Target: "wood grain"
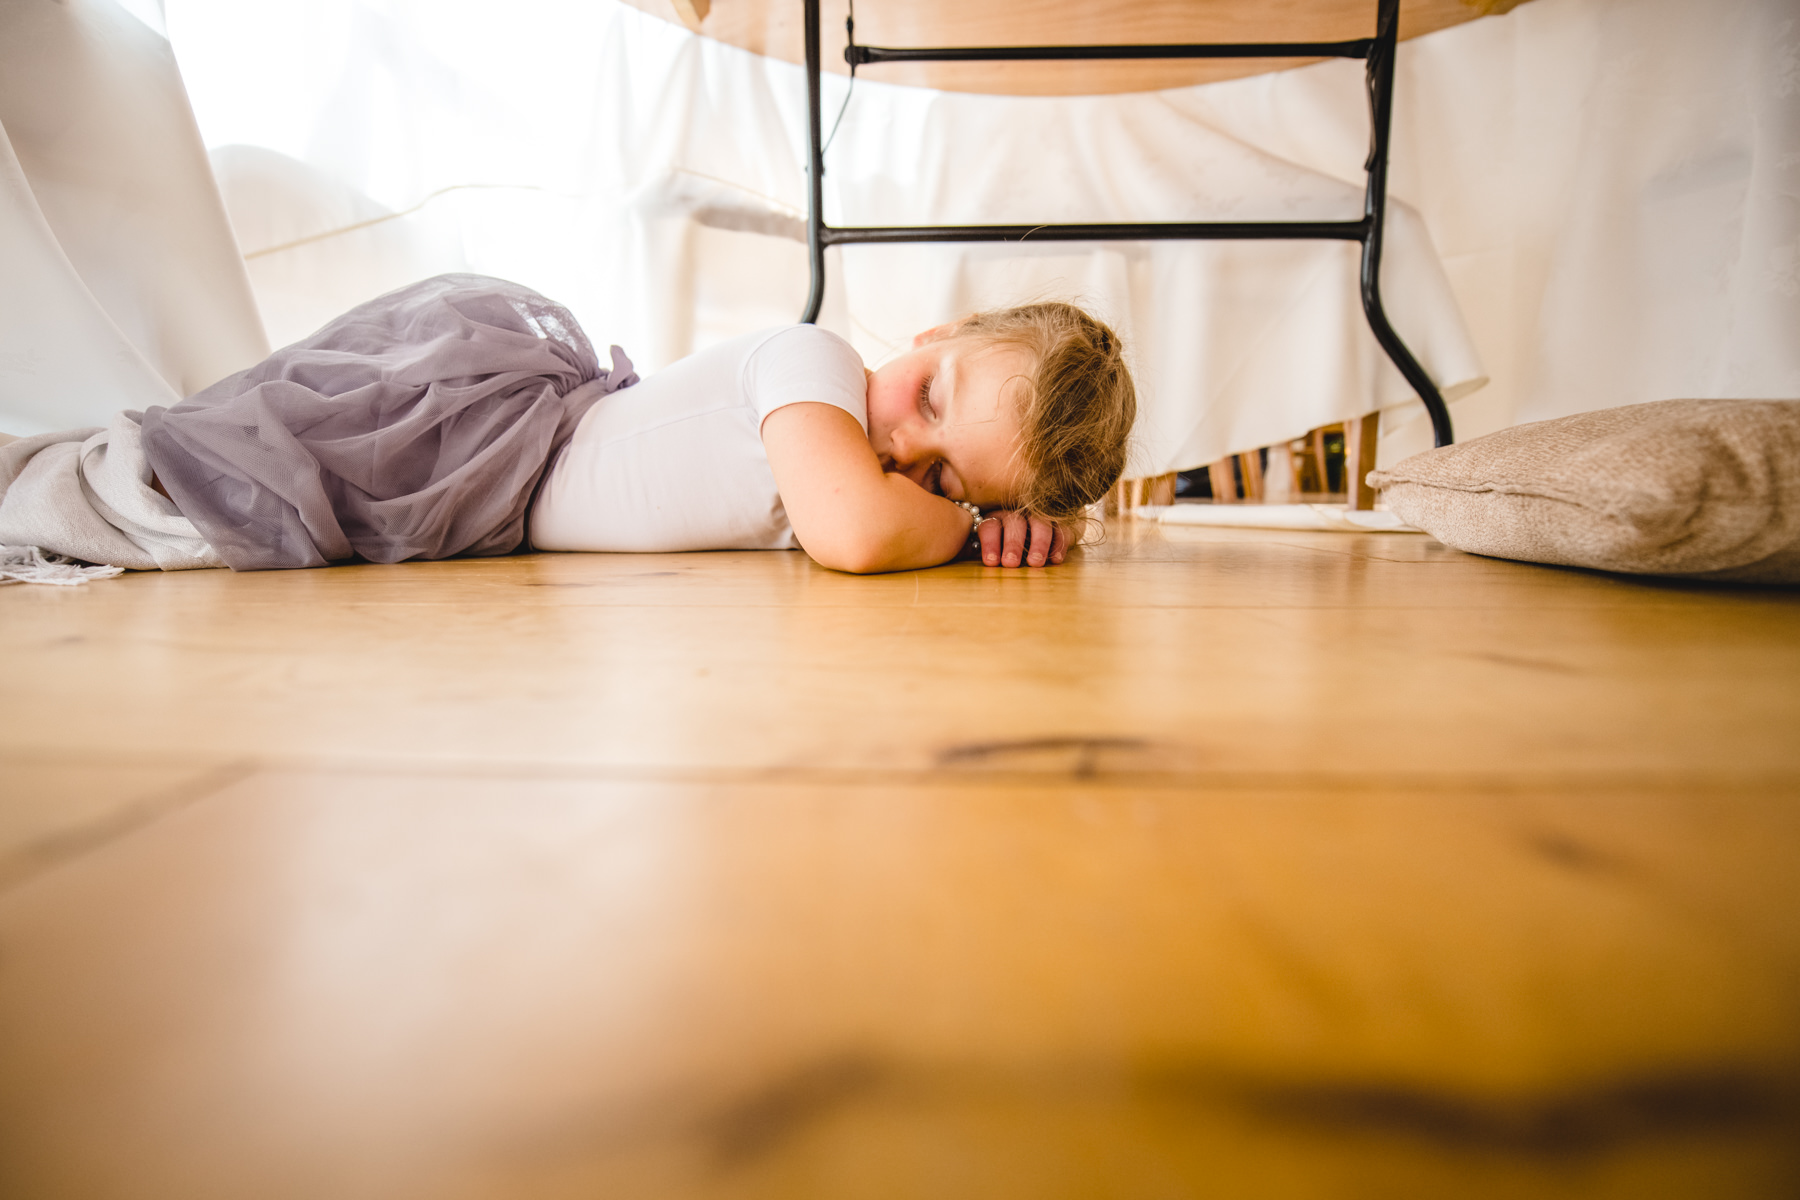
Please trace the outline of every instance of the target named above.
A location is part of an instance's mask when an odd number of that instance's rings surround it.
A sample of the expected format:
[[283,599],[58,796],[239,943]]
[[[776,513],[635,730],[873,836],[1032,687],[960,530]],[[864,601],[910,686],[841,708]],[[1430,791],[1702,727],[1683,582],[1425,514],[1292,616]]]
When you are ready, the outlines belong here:
[[1789,593],[1634,580],[1471,558],[1416,536],[1175,530],[1124,521],[1056,570],[1006,572],[967,565],[866,580],[820,571],[799,554],[563,555],[302,572],[142,574],[74,589],[0,589],[0,851],[29,866],[0,879],[0,1194],[43,1198],[408,1196],[560,1200],[564,1197],[1327,1196],[1766,1197],[1800,1184],[1800,707],[1800,599]]
[[[68,593],[13,588],[0,595],[9,663],[0,752],[191,754],[294,762],[321,754],[411,762],[757,769],[796,765],[879,771],[926,769],[963,747],[1059,736],[1136,739],[1146,756],[1236,772],[1789,771],[1800,770],[1799,614],[1787,596],[1586,574],[1458,555],[1425,538],[1186,530],[1124,524],[1072,569],[1008,572],[971,565],[864,579],[819,570],[800,554],[572,555],[304,572],[141,574]],[[1193,679],[1232,679],[1230,689],[1193,688]]]
[[1374,510],[1377,494],[1367,481],[1367,475],[1374,469],[1379,441],[1380,413],[1371,413],[1346,422],[1344,428],[1344,484],[1349,509],[1367,511]]
[[[945,0],[865,0],[857,12],[858,44],[889,46],[1157,43],[1350,40],[1374,34],[1374,0],[1277,0],[1251,5],[1229,0],[1139,0],[1103,6],[1079,0],[1043,0],[1031,4]],[[867,78],[952,91],[1030,95],[1108,94],[1186,86],[1290,68],[1315,59],[1034,63],[922,63],[863,68]],[[796,63],[804,62],[801,0],[717,0],[698,27],[703,35],[757,53]],[[1521,0],[1403,0],[1400,37],[1411,38],[1516,7]],[[822,51],[826,70],[845,75],[845,0],[823,0],[821,11]],[[683,21],[673,0],[625,0],[633,6],[672,22]]]
[[1796,1177],[1800,834],[1793,805],[1762,792],[1710,788],[1234,788],[1087,784],[678,783],[378,772],[275,772],[253,777],[0,901],[1,1184],[13,1195],[935,1196],[947,1177],[982,1195],[1144,1195],[1220,1185],[1233,1195],[1781,1195]]

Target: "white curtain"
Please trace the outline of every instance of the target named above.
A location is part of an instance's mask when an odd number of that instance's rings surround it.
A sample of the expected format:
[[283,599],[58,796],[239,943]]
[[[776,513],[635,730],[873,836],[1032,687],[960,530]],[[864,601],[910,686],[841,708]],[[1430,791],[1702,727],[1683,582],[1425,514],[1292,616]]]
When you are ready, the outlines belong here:
[[117,410],[169,403],[261,358],[269,347],[171,52],[153,6],[136,15],[110,0],[0,0],[0,430],[17,435],[105,422]]

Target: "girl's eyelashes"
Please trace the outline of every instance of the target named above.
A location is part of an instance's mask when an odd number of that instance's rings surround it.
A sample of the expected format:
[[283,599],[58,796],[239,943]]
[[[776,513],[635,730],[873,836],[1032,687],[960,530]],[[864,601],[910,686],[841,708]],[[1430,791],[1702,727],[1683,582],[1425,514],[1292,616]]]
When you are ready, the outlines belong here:
[[935,375],[926,375],[922,381],[918,396],[918,404],[922,412],[929,417],[935,417],[935,411],[930,402],[929,394],[931,386],[935,379]]
[[941,460],[933,464],[925,476],[925,486],[926,490],[936,495],[942,495],[941,479],[943,468],[943,464]]

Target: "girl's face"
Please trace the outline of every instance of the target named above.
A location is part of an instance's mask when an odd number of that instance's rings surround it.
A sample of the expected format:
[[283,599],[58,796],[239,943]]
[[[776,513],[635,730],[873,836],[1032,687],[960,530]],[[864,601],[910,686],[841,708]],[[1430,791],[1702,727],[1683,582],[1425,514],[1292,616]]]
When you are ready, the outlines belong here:
[[884,471],[902,473],[930,492],[985,508],[1008,506],[1019,491],[1023,476],[1019,452],[1022,442],[1017,396],[1033,365],[1027,352],[1013,347],[987,345],[947,336],[920,345],[869,374],[867,392],[869,439]]

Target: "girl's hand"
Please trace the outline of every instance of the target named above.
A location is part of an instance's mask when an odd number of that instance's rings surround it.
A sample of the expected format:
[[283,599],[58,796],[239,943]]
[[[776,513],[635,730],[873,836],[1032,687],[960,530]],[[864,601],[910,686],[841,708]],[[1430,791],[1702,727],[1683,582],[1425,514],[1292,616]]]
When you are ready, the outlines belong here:
[[1068,531],[1063,528],[1012,510],[1001,510],[982,518],[977,534],[983,565],[1014,567],[1025,565],[1036,567],[1063,563],[1070,539]]

